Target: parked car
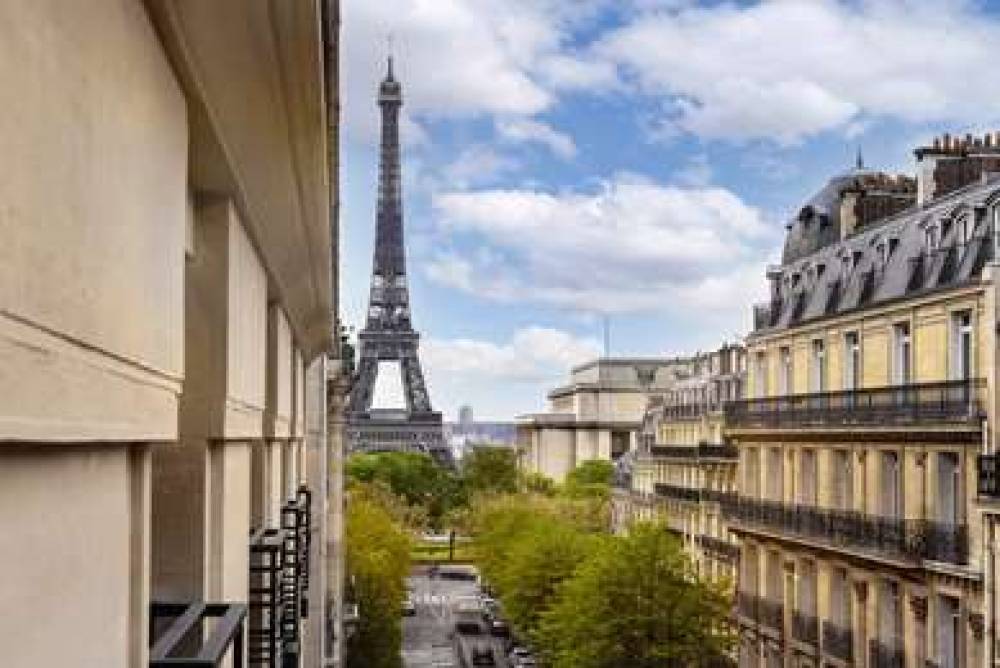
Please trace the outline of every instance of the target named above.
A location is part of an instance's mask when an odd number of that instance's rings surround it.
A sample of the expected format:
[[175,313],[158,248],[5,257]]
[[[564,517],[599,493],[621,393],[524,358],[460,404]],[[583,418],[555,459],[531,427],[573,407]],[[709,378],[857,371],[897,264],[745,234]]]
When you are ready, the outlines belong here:
[[516,661],[513,666],[516,668],[536,668],[538,664],[536,662],[534,658],[530,657],[526,657]]
[[496,664],[492,649],[487,646],[477,646],[472,649],[472,666],[495,666]]
[[515,663],[519,660],[523,658],[529,658],[531,655],[530,651],[525,648],[517,645],[512,648],[508,654],[508,659],[513,663]]
[[508,624],[503,619],[494,619],[490,624],[490,635],[497,637],[509,637],[511,632]]
[[404,600],[402,606],[402,612],[403,616],[412,616],[416,615],[416,607],[412,597],[408,595]]

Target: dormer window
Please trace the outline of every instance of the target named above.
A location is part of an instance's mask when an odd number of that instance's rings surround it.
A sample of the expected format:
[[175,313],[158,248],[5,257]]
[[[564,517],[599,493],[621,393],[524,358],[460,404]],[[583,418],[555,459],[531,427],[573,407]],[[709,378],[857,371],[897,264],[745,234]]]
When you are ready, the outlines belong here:
[[887,264],[889,256],[888,247],[887,243],[884,241],[880,241],[876,246],[876,252],[879,259],[879,262],[883,265]]
[[890,258],[894,252],[899,244],[898,238],[890,238],[888,241],[888,254]]
[[861,260],[863,255],[861,251],[855,250],[852,255],[852,269],[857,267]]
[[942,221],[940,238],[942,239],[947,236],[951,228],[952,220],[947,219]]
[[925,229],[925,247],[928,252],[933,252],[937,250],[939,241],[938,234],[938,230],[937,226],[930,226]]
[[850,255],[845,255],[841,256],[842,272],[845,277],[849,274],[852,268]]
[[957,226],[957,243],[962,244],[967,244],[971,241],[973,230],[973,222],[970,217],[965,216],[959,220]]
[[826,268],[824,263],[819,263],[815,266],[816,276],[818,278],[822,277],[824,273]]

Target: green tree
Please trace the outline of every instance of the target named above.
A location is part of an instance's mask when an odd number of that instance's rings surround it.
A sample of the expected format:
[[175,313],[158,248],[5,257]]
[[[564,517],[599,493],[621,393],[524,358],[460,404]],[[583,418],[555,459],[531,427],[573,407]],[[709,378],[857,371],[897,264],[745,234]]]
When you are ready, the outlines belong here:
[[410,541],[408,533],[393,517],[392,512],[377,501],[377,494],[366,494],[363,490],[351,492],[346,515],[346,565],[350,592],[359,607],[360,617],[358,629],[349,640],[346,665],[352,668],[396,668],[400,667],[401,631],[400,612],[405,593],[405,580],[410,568]]
[[382,453],[353,455],[348,461],[345,469],[349,478],[363,482],[382,482],[410,506],[421,506],[425,508],[431,527],[440,531],[443,516],[454,507],[464,505],[467,501],[463,486],[454,473],[440,466],[429,456],[421,453],[403,452],[386,452]]
[[587,460],[568,473],[562,490],[565,495],[576,498],[593,497],[610,501],[611,493],[611,486],[614,474],[614,467],[612,463],[604,460]]
[[596,543],[589,555],[559,589],[554,604],[542,613],[537,642],[551,668],[616,668],[622,666],[633,668],[694,667],[718,658],[732,647],[733,637],[727,621],[730,604],[724,585],[708,582],[697,576],[679,541],[657,524],[637,524],[628,535]]
[[543,474],[536,472],[529,472],[524,474],[522,482],[525,492],[550,496],[555,493],[555,484],[553,480]]
[[468,491],[472,493],[512,493],[518,490],[518,470],[517,453],[512,449],[503,447],[482,446],[473,448],[463,457],[462,476]]

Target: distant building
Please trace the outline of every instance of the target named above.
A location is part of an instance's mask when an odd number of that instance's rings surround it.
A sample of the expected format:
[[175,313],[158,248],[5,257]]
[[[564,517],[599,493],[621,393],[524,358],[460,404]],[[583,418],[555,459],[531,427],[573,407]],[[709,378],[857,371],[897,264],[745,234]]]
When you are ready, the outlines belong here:
[[465,426],[470,425],[474,422],[473,408],[469,405],[464,405],[459,408],[458,415],[458,423]]
[[687,368],[677,369],[675,383],[663,392],[651,395],[643,419],[638,449],[617,466],[620,474],[613,498],[613,518],[617,529],[623,529],[635,519],[657,519],[682,540],[700,573],[707,576],[734,580],[739,549],[721,516],[719,500],[736,489],[737,450],[725,443],[723,412],[726,402],[742,399],[746,373],[745,350],[742,345],[725,344],[716,351],[691,356]]
[[517,440],[523,468],[527,471],[541,474],[559,482],[581,462],[592,459],[612,461],[635,449],[647,398],[650,394],[662,391],[672,386],[680,370],[686,368],[688,361],[662,358],[600,358],[572,369],[569,383],[554,389],[548,393],[549,412],[524,415],[517,418]]

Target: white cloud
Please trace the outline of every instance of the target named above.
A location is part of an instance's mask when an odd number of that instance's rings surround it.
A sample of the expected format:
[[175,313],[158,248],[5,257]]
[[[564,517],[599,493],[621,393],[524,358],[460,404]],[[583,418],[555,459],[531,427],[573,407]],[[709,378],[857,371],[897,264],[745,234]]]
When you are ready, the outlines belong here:
[[603,312],[658,311],[695,308],[701,311],[744,311],[746,304],[762,292],[764,263],[779,245],[775,227],[766,224],[761,213],[724,188],[661,185],[630,175],[618,175],[593,191],[487,190],[439,194],[434,200],[442,235],[454,243],[431,258],[426,274],[439,284],[504,302],[531,302],[579,310]]
[[455,159],[441,169],[439,178],[435,177],[435,183],[429,184],[432,190],[449,189],[463,189],[476,185],[490,182],[497,178],[517,170],[521,163],[509,156],[501,154],[489,146],[474,144],[463,149]]
[[392,32],[397,75],[404,87],[404,138],[419,139],[422,133],[413,120],[428,117],[450,118],[486,115],[533,116],[553,106],[557,90],[610,85],[616,76],[615,65],[604,59],[569,52],[575,29],[593,18],[610,0],[580,0],[568,3],[546,0],[406,0],[348,0],[343,4],[342,93],[344,125],[347,135],[373,142],[377,137],[376,91],[385,71],[386,37]]
[[576,146],[571,137],[547,124],[542,122],[524,118],[499,120],[496,125],[499,136],[504,140],[516,143],[538,143],[548,148],[556,155],[565,159],[571,159],[576,153]]
[[766,137],[788,145],[825,130],[843,129],[850,134],[859,118],[885,116],[916,122],[971,122],[976,119],[1000,117],[1000,94],[984,80],[994,68],[995,46],[1000,40],[1000,23],[970,2],[787,0],[749,4],[721,3],[713,6],[639,12],[622,27],[600,38],[593,51],[617,63],[639,90],[668,100],[667,121],[679,129],[704,137],[743,140]]
[[595,339],[579,338],[563,330],[537,326],[528,326],[515,331],[510,341],[502,344],[465,338],[447,340],[430,339],[423,346],[422,355],[431,375],[464,375],[480,382],[496,380],[527,382],[551,380],[567,374],[570,367],[598,356],[600,347]]

